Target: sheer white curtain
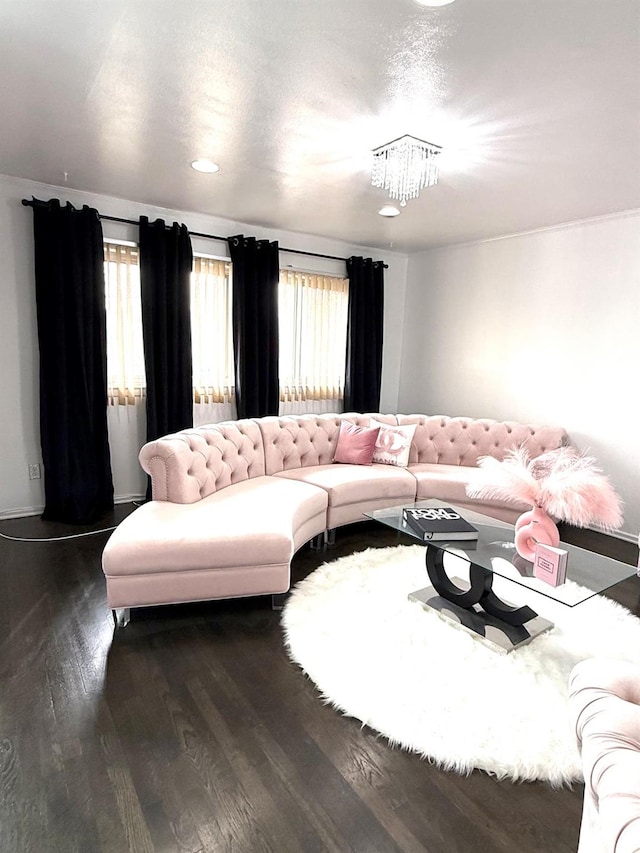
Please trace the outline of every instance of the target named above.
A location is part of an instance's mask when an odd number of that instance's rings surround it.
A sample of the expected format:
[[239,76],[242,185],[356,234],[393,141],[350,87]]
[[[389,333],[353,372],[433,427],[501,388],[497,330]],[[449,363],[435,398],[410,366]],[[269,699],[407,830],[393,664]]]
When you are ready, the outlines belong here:
[[232,285],[231,264],[227,261],[205,256],[195,256],[191,287],[191,313],[194,401],[194,426],[236,418],[234,382],[233,345],[231,318],[232,314],[231,291]]
[[[280,379],[280,414],[314,413],[342,411],[347,327],[348,279],[292,270],[281,270],[279,287]],[[199,255],[194,257],[191,291],[192,340],[194,401],[194,426],[236,418],[232,332],[232,270],[230,262],[223,259]],[[108,396],[113,420],[135,422],[136,436],[144,435],[144,401],[146,390],[143,348],[138,250],[134,245],[105,240],[105,267],[107,319]]]
[[107,417],[115,497],[117,501],[138,499],[145,494],[146,478],[136,458],[146,436],[146,381],[143,348],[138,247],[134,244],[104,241],[104,254],[107,340],[107,388],[108,400]]
[[107,372],[108,400],[111,405],[133,405],[145,395],[146,385],[143,346],[138,248],[134,245],[104,241],[105,264],[105,277],[107,328]]
[[280,383],[280,414],[340,412],[343,406],[348,296],[348,279],[290,270],[281,270],[279,283]]

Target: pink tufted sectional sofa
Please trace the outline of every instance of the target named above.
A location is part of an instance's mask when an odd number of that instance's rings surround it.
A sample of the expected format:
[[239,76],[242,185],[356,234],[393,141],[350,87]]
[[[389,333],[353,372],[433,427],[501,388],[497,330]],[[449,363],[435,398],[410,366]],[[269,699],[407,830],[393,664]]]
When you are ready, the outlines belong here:
[[[139,455],[141,466],[151,476],[153,500],[135,510],[115,530],[104,549],[102,565],[106,580],[109,607],[115,610],[140,606],[287,592],[290,584],[290,562],[295,552],[311,539],[343,525],[363,520],[363,512],[432,497],[475,508],[510,522],[526,507],[512,503],[471,501],[464,488],[478,475],[477,459],[487,454],[501,458],[507,449],[524,444],[532,457],[567,443],[567,434],[560,428],[461,417],[348,413],[247,419],[188,429],[144,445]],[[388,425],[416,424],[407,468],[383,464],[366,465],[339,464],[332,462],[342,420],[368,427],[371,418]]]
[[582,853],[637,853],[640,849],[640,666],[624,661],[593,658],[576,663],[570,678],[570,700],[585,779],[583,811],[578,851]]

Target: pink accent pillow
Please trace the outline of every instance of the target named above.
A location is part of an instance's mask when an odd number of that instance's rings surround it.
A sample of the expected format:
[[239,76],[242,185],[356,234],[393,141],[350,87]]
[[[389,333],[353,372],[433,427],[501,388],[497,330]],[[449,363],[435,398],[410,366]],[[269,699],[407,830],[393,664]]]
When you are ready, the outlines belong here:
[[372,462],[386,464],[401,467],[408,467],[411,445],[418,424],[400,425],[384,425],[370,418],[370,427],[379,427],[379,432],[373,456]]
[[361,465],[371,465],[374,451],[379,432],[379,427],[362,427],[343,420],[341,425],[333,461],[340,463],[347,463]]

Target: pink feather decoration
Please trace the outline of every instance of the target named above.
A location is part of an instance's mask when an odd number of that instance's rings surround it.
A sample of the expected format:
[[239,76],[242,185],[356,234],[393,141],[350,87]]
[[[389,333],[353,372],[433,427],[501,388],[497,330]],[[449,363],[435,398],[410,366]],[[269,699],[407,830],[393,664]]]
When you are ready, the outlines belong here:
[[597,465],[596,460],[570,447],[563,447],[531,459],[524,447],[508,451],[503,461],[487,456],[478,459],[478,465],[483,471],[482,482],[467,486],[466,491],[471,498],[516,501],[542,507],[551,517],[579,527],[584,527],[596,522],[609,531],[618,528],[623,524],[622,502],[609,481]]

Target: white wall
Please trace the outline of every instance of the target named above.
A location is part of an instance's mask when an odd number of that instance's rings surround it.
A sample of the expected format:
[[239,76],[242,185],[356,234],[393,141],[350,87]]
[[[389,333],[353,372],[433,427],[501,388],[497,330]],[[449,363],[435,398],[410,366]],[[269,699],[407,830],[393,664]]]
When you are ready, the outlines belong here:
[[[284,247],[345,257],[360,254],[384,260],[389,266],[385,274],[385,337],[381,411],[397,411],[407,262],[405,255],[289,232],[281,232],[195,213],[167,210],[130,201],[94,195],[0,175],[0,374],[2,378],[2,404],[0,408],[0,445],[2,449],[2,469],[0,479],[0,518],[41,512],[44,504],[43,481],[28,480],[28,463],[41,462],[39,437],[38,374],[38,352],[35,301],[32,210],[21,204],[21,198],[58,198],[78,206],[86,203],[106,215],[136,219],[142,214],[185,223],[191,231],[227,236],[240,233],[278,241]],[[144,479],[137,461],[137,453],[145,438],[135,427],[130,408],[109,409],[112,461],[116,500],[125,500],[141,495],[144,489]],[[345,267],[342,262],[281,253],[281,263],[308,270],[344,275]],[[137,227],[102,220],[105,237],[136,240]],[[228,256],[226,243],[193,237],[194,251]]]
[[640,531],[640,410],[638,390],[640,363],[640,212],[633,212],[507,238],[435,250],[409,257],[399,410],[556,424],[566,427],[574,444],[594,455],[626,503],[624,532],[635,539]]

